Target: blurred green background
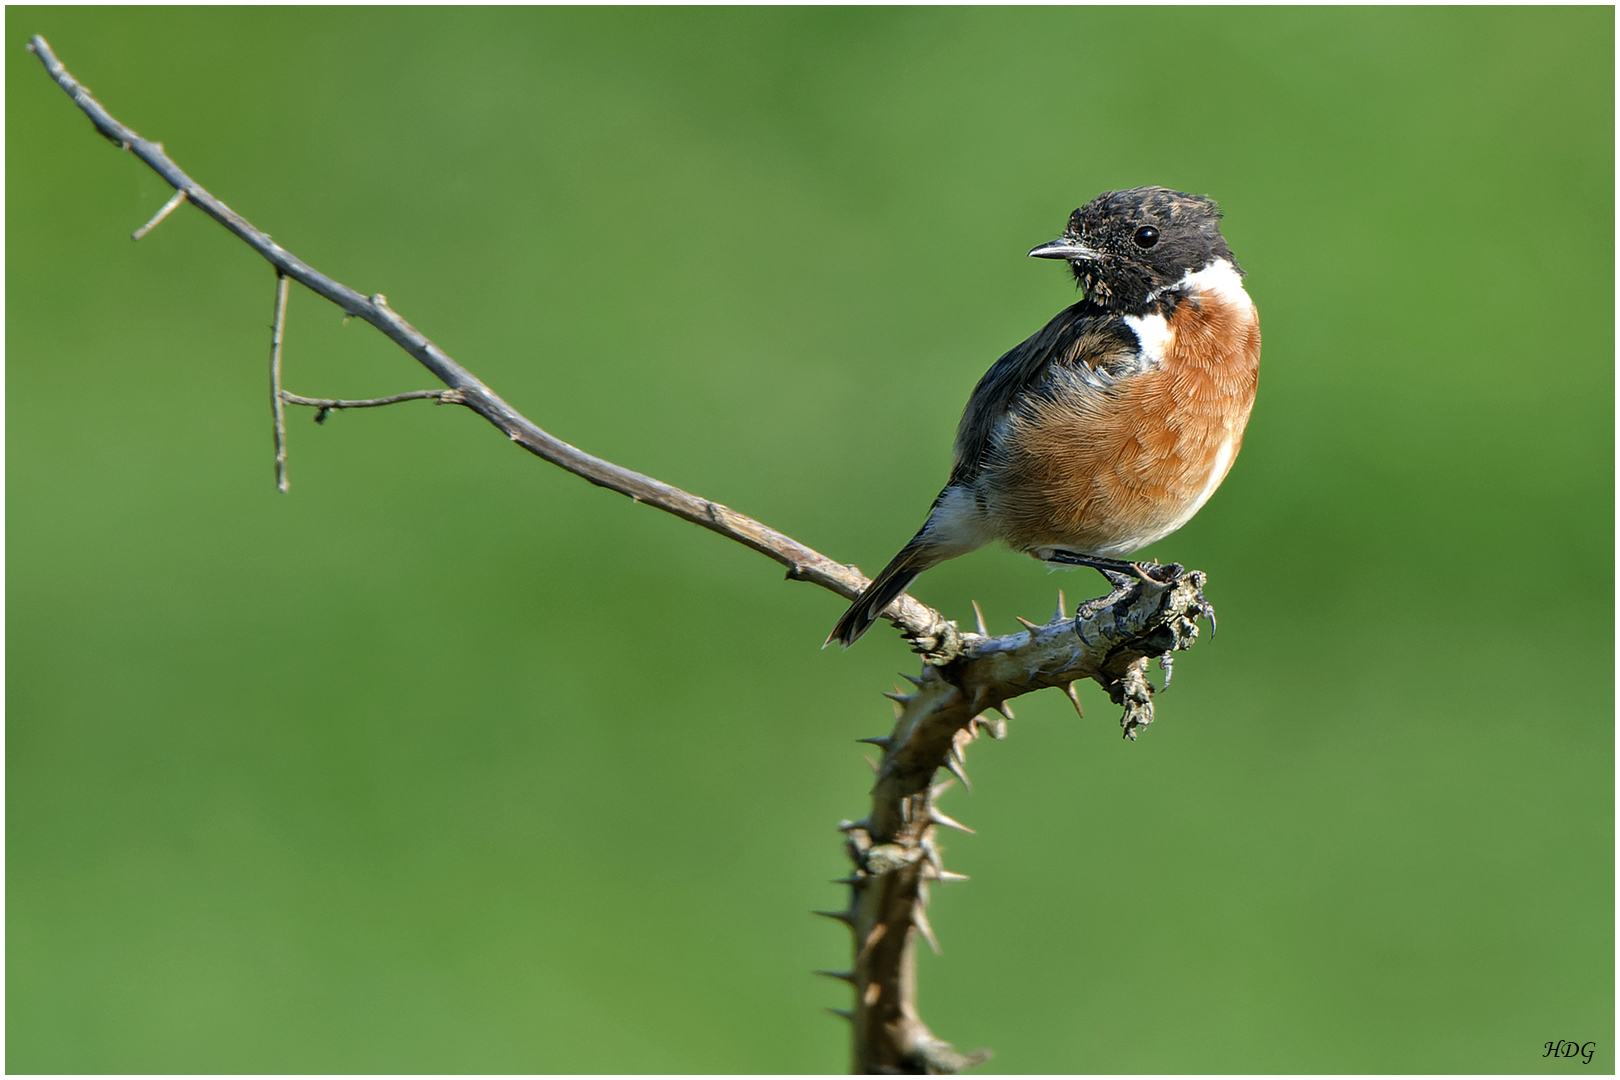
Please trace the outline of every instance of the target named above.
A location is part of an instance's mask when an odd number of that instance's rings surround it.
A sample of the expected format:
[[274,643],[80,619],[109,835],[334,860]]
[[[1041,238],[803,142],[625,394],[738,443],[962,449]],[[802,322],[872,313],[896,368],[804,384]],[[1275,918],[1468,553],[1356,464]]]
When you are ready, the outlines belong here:
[[[922,958],[923,1015],[944,1039],[998,1051],[984,1071],[1613,1071],[1613,9],[1566,10],[138,10],[7,9],[8,1065],[9,1071],[841,1071],[846,987],[809,974],[846,958],[845,931],[805,911],[838,903],[838,818],[860,815],[870,775],[852,739],[887,729],[893,673],[915,663],[888,631],[846,653],[818,648],[843,603],[742,548],[531,459],[469,413],[421,404],[291,424],[291,496],[273,491],[265,370],[273,272],[190,207],[136,245],[127,238],[170,194],[154,173],[99,138],[23,47],[39,31],[110,109],[303,260],[391,304],[530,417],[576,445],[726,503],[872,572],[912,533],[944,477],[958,411],[982,369],[1075,297],[1062,268],[1023,257],[1099,190],[1154,182],[1219,197],[1266,331],[1261,396],[1236,470],[1198,519],[1150,553],[1207,570],[1222,631],[1184,656],[1155,726],[1130,746],[1094,685],[1081,723],[1056,692],[1021,700],[1008,742],[974,748],[975,793],[944,802],[980,834],[951,840],[948,863],[975,880],[939,891],[933,917],[946,952]],[[287,386],[306,395],[372,396],[432,383],[380,335],[295,286],[288,326]],[[999,633],[1101,583],[986,551],[927,574],[916,593],[960,619],[977,597]],[[1542,1058],[1553,1039],[1596,1040],[1592,1064]]]

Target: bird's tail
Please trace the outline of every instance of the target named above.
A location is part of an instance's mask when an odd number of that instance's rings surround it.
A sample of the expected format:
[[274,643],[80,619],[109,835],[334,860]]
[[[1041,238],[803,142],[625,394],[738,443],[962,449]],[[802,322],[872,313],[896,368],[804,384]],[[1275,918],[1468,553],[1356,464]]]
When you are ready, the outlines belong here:
[[837,641],[846,647],[851,646],[879,619],[886,608],[901,595],[916,577],[942,560],[935,546],[923,543],[920,534],[907,544],[867,587],[838,621],[828,638],[826,644]]

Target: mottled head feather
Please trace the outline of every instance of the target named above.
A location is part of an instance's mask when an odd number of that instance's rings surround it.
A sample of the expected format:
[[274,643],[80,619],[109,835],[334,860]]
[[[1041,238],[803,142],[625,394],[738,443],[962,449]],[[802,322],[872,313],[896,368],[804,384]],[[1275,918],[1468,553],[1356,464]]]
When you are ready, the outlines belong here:
[[[1171,290],[1189,273],[1198,271],[1223,258],[1238,266],[1219,229],[1220,209],[1212,199],[1156,186],[1103,193],[1073,213],[1061,239],[1074,245],[1073,253],[1064,256],[1090,299],[1106,308],[1124,313],[1143,313],[1162,300],[1173,306],[1176,299]],[[1157,230],[1157,240],[1146,248],[1139,241],[1145,228]]]

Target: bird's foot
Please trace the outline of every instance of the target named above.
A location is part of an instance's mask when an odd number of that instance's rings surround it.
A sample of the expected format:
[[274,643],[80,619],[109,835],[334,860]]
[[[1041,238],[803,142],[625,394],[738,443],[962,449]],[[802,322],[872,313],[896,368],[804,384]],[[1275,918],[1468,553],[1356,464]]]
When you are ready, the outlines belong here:
[[1166,564],[1138,562],[1101,557],[1058,549],[1048,549],[1039,553],[1044,561],[1067,566],[1082,566],[1096,569],[1109,583],[1111,590],[1109,595],[1084,602],[1076,610],[1076,625],[1130,595],[1138,586],[1152,593],[1162,592],[1180,582],[1187,570],[1179,563]]
[[[1045,549],[1039,555],[1048,562],[1095,568],[1110,584],[1110,594],[1079,604],[1074,616],[1073,631],[1087,645],[1097,644],[1092,638],[1100,632],[1104,640],[1112,640],[1124,658],[1136,657],[1123,667],[1111,664],[1116,653],[1110,652],[1110,668],[1096,679],[1125,710],[1121,720],[1124,738],[1135,740],[1139,730],[1153,720],[1152,696],[1159,690],[1146,678],[1149,659],[1158,658],[1166,689],[1171,683],[1174,650],[1189,648],[1197,635],[1196,619],[1208,618],[1214,633],[1214,611],[1203,595],[1205,575],[1176,563],[1164,564],[1107,559],[1073,552]],[[1149,633],[1131,632],[1123,623],[1132,605],[1144,602],[1159,609],[1158,620]]]
[[1131,595],[1138,586],[1138,580],[1131,576],[1113,571],[1097,568],[1109,582],[1111,590],[1106,596],[1090,599],[1077,605],[1074,620],[1077,627],[1097,614]]

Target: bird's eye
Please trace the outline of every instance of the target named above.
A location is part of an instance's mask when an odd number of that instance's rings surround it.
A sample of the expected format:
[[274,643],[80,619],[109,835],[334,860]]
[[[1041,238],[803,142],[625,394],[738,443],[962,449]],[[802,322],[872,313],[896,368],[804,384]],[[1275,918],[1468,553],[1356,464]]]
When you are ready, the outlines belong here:
[[1158,242],[1160,237],[1159,230],[1151,226],[1144,226],[1137,229],[1133,236],[1133,241],[1137,247],[1145,250],[1153,248]]

